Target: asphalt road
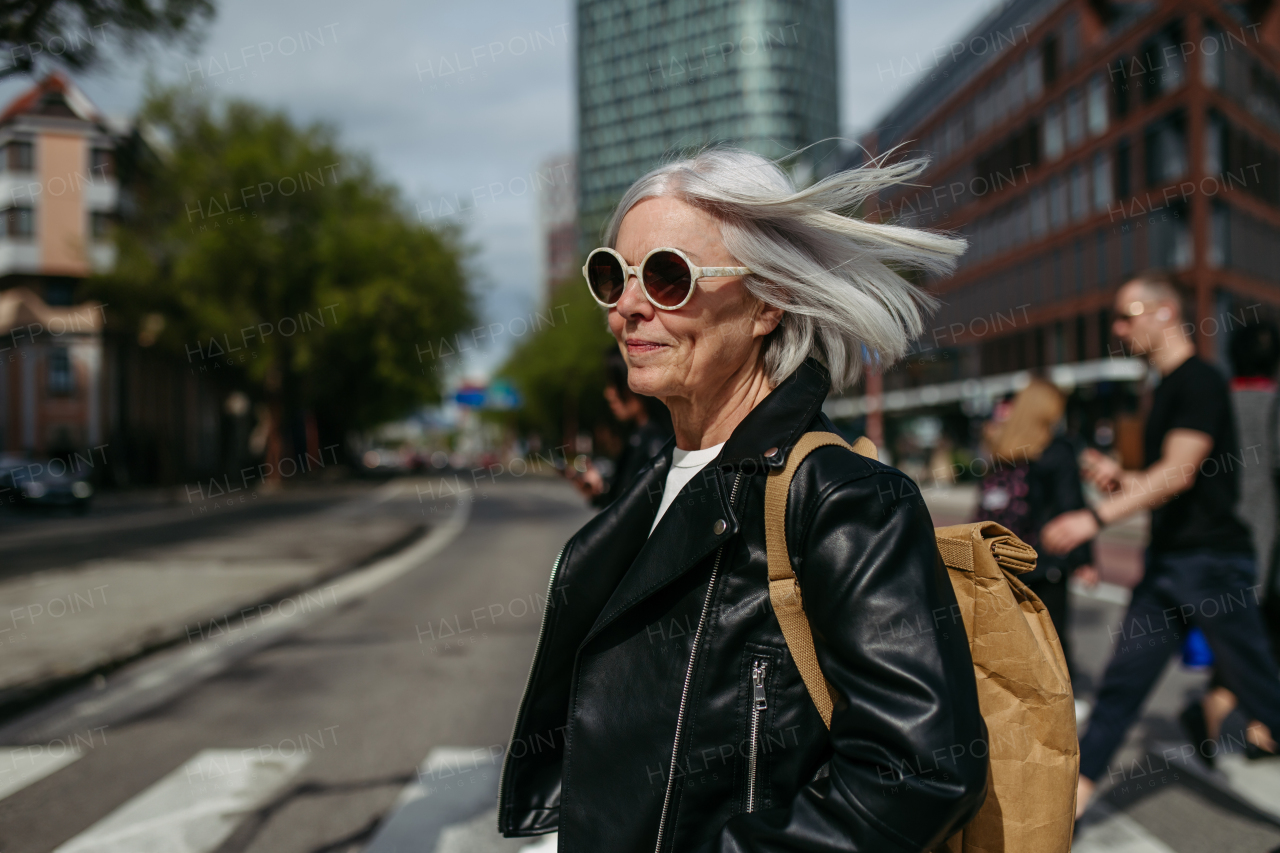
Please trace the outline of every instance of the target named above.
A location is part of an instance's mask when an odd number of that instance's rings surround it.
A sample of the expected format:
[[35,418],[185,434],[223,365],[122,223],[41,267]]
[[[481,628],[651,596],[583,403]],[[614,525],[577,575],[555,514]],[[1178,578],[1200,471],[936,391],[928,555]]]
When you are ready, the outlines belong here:
[[[20,774],[43,755],[58,752],[62,741],[78,745],[82,757],[0,800],[0,849],[7,853],[47,853],[88,830],[205,750],[235,750],[227,761],[189,767],[182,777],[186,788],[215,787],[247,762],[264,760],[282,765],[267,769],[287,777],[268,797],[244,794],[248,807],[218,850],[281,853],[360,849],[433,746],[503,744],[508,738],[538,630],[540,608],[552,562],[563,542],[590,516],[573,493],[559,484],[528,478],[469,493],[460,514],[456,498],[419,499],[412,491],[387,509],[418,514],[433,525],[465,515],[465,527],[434,557],[362,598],[342,604],[304,628],[246,656],[162,704],[132,708],[132,716],[105,725],[93,716],[76,718],[71,731],[42,730],[39,712],[28,718],[26,732],[9,730],[4,746],[35,742],[0,761],[0,787],[7,773]],[[98,833],[81,850],[139,850]],[[185,806],[169,807],[153,803],[154,821]],[[177,839],[165,851],[205,850]],[[442,622],[459,633],[447,637]],[[299,769],[287,762],[306,759]]]
[[[491,817],[479,811],[496,781],[496,758],[507,739],[537,634],[551,563],[564,541],[591,515],[564,483],[532,477],[487,484],[458,498],[442,488],[425,495],[413,488],[386,504],[386,512],[419,516],[432,530],[392,572],[358,577],[310,620],[221,648],[182,650],[189,657],[144,662],[88,695],[67,697],[0,727],[0,850],[4,853],[241,853],[353,853],[358,850],[513,850],[512,842],[480,841]],[[1280,848],[1280,819],[1257,807],[1226,781],[1177,764],[1158,767],[1162,751],[1183,742],[1175,714],[1206,678],[1174,664],[1114,766],[1123,770],[1087,823],[1089,834],[1078,850],[1135,853],[1266,853]],[[1073,599],[1080,696],[1090,696],[1124,607],[1105,596]],[[387,816],[417,814],[406,838],[450,808],[462,809],[438,842],[391,844]],[[57,564],[63,546],[70,562],[84,544],[43,542],[41,558]],[[1259,784],[1264,792],[1280,775],[1274,766]]]

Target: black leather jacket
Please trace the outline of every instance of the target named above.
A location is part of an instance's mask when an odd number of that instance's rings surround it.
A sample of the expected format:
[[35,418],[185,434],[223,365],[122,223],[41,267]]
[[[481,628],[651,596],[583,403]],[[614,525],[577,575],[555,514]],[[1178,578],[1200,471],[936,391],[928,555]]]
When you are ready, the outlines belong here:
[[820,409],[830,384],[826,370],[812,358],[766,397],[736,428],[717,459],[688,485],[649,536],[672,457],[672,441],[622,497],[584,526],[566,545],[552,572],[549,604],[501,778],[498,826],[509,837],[559,830],[559,850],[574,853],[647,853],[651,851],[926,851],[972,818],[985,798],[987,742],[963,625],[920,493],[903,473],[835,446],[817,449],[799,469],[788,499],[787,540],[822,669],[837,693],[830,733],[813,705],[769,605],[763,509],[766,477],[805,431],[834,429]]

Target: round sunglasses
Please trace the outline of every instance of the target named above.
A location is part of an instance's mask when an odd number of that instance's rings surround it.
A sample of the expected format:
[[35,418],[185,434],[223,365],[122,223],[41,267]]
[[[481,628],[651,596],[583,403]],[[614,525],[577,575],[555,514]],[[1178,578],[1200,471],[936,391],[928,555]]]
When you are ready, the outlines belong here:
[[723,277],[748,275],[753,271],[745,267],[698,267],[679,249],[664,247],[652,249],[638,266],[628,266],[620,254],[611,248],[602,247],[594,250],[589,254],[582,271],[593,296],[600,305],[607,308],[616,305],[620,299],[630,276],[635,275],[646,298],[659,309],[674,310],[684,306],[692,297],[698,279],[702,277]]

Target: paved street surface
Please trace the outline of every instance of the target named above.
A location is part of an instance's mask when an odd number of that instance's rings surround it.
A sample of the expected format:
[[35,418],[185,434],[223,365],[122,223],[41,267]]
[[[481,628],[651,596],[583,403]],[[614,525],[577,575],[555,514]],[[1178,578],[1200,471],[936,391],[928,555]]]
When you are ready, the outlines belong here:
[[[286,616],[273,611],[218,638],[201,637],[166,648],[0,723],[0,849],[7,853],[145,853],[291,853],[548,851],[555,839],[503,840],[492,830],[498,770],[537,634],[551,563],[562,544],[591,514],[562,482],[533,476],[484,484],[457,495],[458,483],[403,479],[391,490],[339,487],[327,498],[282,503],[287,513],[245,508],[226,534],[247,535],[254,525],[278,553],[332,541],[336,515],[359,506],[363,519],[428,528],[395,553],[360,562],[321,582],[331,590],[325,606]],[[1184,758],[1176,714],[1207,678],[1174,663],[1113,767],[1110,786],[1084,821],[1074,850],[1134,853],[1264,853],[1280,848],[1280,764],[1228,759],[1213,773]],[[1091,698],[1123,614],[1124,584],[1111,583],[1073,596],[1080,698]],[[85,540],[72,531],[11,546],[27,568],[4,573],[18,582],[36,570],[54,572],[85,563]],[[179,549],[193,559],[212,546],[206,530],[155,532],[148,523],[139,525],[155,559]],[[1115,534],[1103,559],[1132,566],[1138,537]],[[965,497],[931,495],[938,522],[951,521]],[[141,560],[123,537],[99,559]],[[94,513],[83,519],[49,519],[47,524],[95,524]],[[160,507],[112,514],[125,522]]]

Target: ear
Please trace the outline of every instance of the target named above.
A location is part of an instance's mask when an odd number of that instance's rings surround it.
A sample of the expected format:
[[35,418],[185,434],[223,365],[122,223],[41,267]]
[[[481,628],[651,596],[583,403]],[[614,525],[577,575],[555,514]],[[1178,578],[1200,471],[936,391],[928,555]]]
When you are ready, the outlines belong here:
[[780,323],[785,311],[780,307],[760,302],[754,321],[752,333],[754,337],[763,337],[774,331]]

